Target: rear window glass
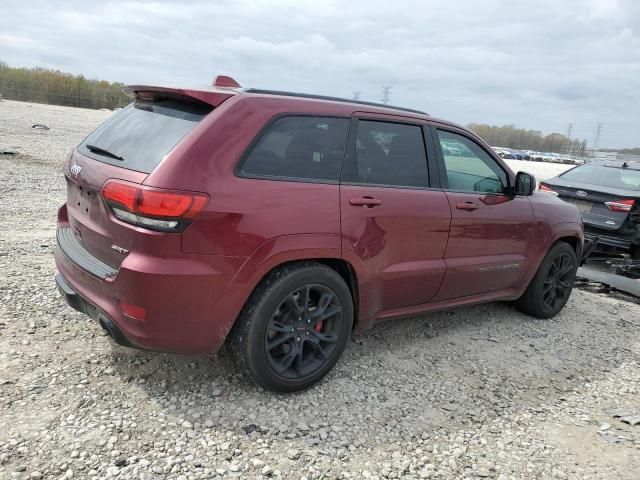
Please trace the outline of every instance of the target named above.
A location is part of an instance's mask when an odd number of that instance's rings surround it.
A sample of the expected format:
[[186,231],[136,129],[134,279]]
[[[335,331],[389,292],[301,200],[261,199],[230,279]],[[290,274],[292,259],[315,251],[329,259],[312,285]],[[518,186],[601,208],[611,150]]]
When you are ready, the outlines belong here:
[[421,126],[374,121],[359,120],[358,125],[355,158],[345,167],[341,181],[370,184],[415,187],[427,187],[427,160]]
[[342,160],[348,131],[349,120],[341,118],[289,116],[280,118],[273,122],[252,149],[241,167],[241,173],[260,176],[337,181]]
[[97,160],[133,170],[150,173],[187,133],[191,131],[213,108],[205,104],[166,99],[154,102],[136,101],[111,117],[90,134],[79,148],[81,153]]
[[640,191],[640,171],[627,168],[601,165],[584,165],[568,171],[560,176],[563,180],[573,181],[588,184],[636,191]]

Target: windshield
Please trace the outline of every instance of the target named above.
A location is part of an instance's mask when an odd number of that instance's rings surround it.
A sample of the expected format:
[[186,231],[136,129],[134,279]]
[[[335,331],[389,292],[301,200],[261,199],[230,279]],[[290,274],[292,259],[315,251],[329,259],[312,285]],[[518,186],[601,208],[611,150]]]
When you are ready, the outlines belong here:
[[90,134],[78,148],[81,153],[99,161],[146,173],[150,173],[184,136],[192,130],[213,108],[205,104],[176,100],[165,99],[157,102],[136,101],[111,117]]
[[568,171],[559,176],[564,180],[566,180],[595,185],[627,190],[640,191],[640,171],[631,169],[612,166],[598,165],[584,165]]

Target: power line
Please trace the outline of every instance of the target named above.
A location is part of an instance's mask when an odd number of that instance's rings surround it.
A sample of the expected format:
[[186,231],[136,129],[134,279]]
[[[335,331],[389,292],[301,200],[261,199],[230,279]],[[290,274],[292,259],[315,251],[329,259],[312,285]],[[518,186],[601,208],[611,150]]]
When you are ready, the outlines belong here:
[[393,86],[383,86],[382,89],[382,95],[381,102],[384,104],[388,104],[390,101],[390,91],[392,87]]

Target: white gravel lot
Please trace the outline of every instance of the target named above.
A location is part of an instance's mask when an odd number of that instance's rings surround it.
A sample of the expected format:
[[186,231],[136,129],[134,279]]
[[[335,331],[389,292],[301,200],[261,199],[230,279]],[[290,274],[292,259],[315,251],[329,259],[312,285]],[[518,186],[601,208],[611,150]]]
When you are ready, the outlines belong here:
[[550,163],[528,161],[507,159],[505,161],[514,172],[523,171],[534,175],[537,181],[545,180],[558,175],[572,167],[573,169],[573,165],[569,165]]
[[[313,479],[356,478],[640,479],[640,425],[632,427],[607,413],[612,408],[640,410],[640,311],[636,303],[592,291],[576,290],[562,314],[551,320],[539,321],[518,313],[509,304],[499,303],[387,322],[352,340],[336,369],[318,386],[302,393],[285,396],[262,391],[237,374],[224,352],[214,359],[192,358],[130,350],[114,345],[96,323],[67,307],[59,297],[53,283],[56,208],[64,201],[64,181],[59,169],[66,153],[109,113],[5,101],[0,103],[0,150],[15,149],[22,155],[0,156],[0,380],[0,478],[110,478],[177,479],[246,478]],[[51,131],[32,131],[33,123],[46,123]]]

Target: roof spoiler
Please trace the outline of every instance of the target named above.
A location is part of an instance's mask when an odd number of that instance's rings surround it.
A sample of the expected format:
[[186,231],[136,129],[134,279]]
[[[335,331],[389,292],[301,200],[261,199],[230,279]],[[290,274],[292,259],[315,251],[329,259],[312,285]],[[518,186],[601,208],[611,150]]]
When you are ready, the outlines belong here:
[[216,107],[226,100],[235,95],[237,92],[227,88],[223,89],[218,86],[213,88],[209,87],[204,87],[203,89],[191,88],[178,88],[149,85],[128,85],[123,88],[123,92],[131,98],[150,101],[156,101],[165,98],[188,100],[201,102]]

